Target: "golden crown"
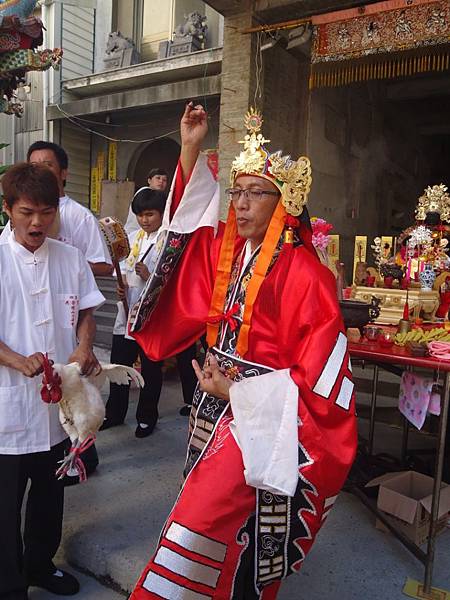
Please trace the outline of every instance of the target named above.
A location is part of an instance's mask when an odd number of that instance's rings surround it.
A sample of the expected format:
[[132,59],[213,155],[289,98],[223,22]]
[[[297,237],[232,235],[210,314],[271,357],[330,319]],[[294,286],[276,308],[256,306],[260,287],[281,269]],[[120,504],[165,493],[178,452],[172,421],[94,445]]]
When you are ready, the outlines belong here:
[[427,213],[434,212],[438,213],[442,221],[450,221],[450,197],[447,191],[448,187],[441,183],[440,185],[429,186],[424,190],[424,194],[419,198],[415,213],[416,219],[420,221],[425,219]]
[[255,175],[269,180],[280,190],[282,203],[288,214],[298,217],[302,212],[307,201],[312,181],[310,160],[302,155],[296,162],[288,155],[283,157],[281,151],[270,153],[264,145],[271,141],[265,138],[261,132],[263,120],[261,113],[251,107],[243,120],[248,133],[240,143],[244,145],[244,150],[233,160],[230,176],[231,185],[234,186],[237,177],[241,175]]

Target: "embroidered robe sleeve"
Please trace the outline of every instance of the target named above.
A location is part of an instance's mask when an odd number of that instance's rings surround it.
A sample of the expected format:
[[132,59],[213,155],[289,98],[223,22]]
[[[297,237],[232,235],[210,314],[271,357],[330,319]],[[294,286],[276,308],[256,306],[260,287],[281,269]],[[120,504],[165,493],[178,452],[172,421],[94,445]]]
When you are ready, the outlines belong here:
[[174,184],[167,204],[162,226],[163,230],[190,234],[190,239],[175,269],[161,293],[156,306],[142,329],[131,333],[151,360],[160,360],[177,354],[191,345],[204,334],[212,293],[214,272],[220,246],[219,204],[219,187],[207,165],[207,158],[201,154],[186,185],[183,182],[180,169],[176,171]]

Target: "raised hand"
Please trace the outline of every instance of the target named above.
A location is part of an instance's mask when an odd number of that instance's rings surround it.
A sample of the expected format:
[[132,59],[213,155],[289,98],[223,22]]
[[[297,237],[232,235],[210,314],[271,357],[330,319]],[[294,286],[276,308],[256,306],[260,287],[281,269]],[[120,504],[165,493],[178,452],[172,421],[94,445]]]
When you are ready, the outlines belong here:
[[191,146],[195,148],[200,149],[202,143],[208,132],[207,115],[202,105],[194,105],[193,102],[189,102],[186,106],[180,124],[180,129],[182,146]]
[[192,361],[193,368],[199,382],[200,389],[205,392],[216,397],[229,400],[229,390],[233,382],[223,374],[214,356],[208,355],[202,370],[196,360]]

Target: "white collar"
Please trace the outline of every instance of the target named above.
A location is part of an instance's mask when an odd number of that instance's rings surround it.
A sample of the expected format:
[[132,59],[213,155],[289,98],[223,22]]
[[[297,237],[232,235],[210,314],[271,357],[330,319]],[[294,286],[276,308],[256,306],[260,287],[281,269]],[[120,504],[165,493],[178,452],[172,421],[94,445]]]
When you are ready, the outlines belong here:
[[157,230],[146,235],[146,238],[144,238],[150,242],[148,243],[154,243],[154,240],[155,242],[158,235],[159,230]]
[[65,195],[59,198],[59,207],[63,206],[65,204],[71,200],[69,196]]
[[45,262],[48,257],[48,238],[45,238],[43,243],[34,253],[25,248],[25,247],[16,241],[14,230],[8,238],[8,242],[13,252],[26,264],[32,264],[38,262]]

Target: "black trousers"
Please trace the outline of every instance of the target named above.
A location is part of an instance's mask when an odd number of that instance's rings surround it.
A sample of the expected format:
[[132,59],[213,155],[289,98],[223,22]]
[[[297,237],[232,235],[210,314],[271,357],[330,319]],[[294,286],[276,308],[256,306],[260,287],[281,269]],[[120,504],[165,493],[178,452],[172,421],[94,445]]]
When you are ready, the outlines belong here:
[[[26,600],[27,578],[54,573],[53,558],[60,544],[62,528],[64,496],[64,486],[55,476],[58,461],[62,460],[68,442],[64,441],[47,451],[21,455],[0,455],[0,600]],[[21,532],[21,509],[28,480],[32,480],[27,498],[23,542]]]
[[[111,363],[122,364],[132,366],[139,355],[141,362],[141,373],[144,379],[145,385],[140,391],[138,404],[136,412],[136,419],[138,423],[143,423],[153,427],[156,423],[158,418],[158,405],[163,381],[162,368],[163,362],[151,362],[137,343],[120,335],[113,335],[111,355]],[[117,423],[123,422],[127,414],[129,399],[129,386],[110,384],[110,392],[106,407],[106,418],[112,422]],[[196,346],[193,345],[177,356],[177,360],[185,402],[191,403],[196,383],[196,379],[191,362],[196,356]]]

